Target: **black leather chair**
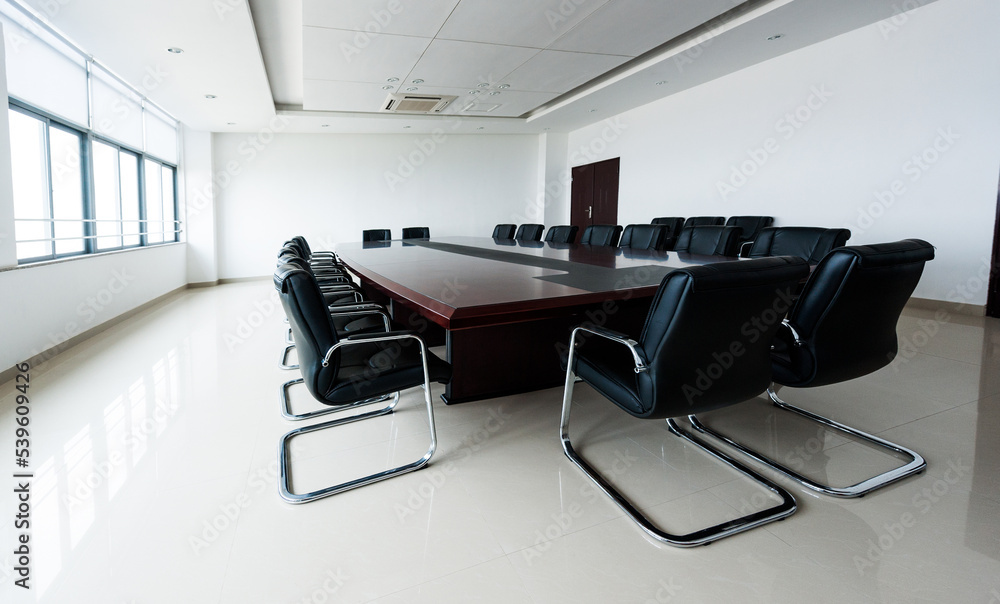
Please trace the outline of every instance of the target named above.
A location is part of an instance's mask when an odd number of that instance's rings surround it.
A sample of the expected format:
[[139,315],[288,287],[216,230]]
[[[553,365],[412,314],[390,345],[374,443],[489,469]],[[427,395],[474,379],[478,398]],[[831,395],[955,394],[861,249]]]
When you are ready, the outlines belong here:
[[503,239],[508,240],[514,238],[515,232],[517,227],[513,224],[497,224],[491,236],[495,239]]
[[[834,249],[816,267],[777,334],[772,355],[773,383],[796,388],[816,387],[858,378],[888,365],[896,356],[898,348],[896,326],[900,313],[918,283],[925,263],[934,257],[934,248],[926,241],[909,239],[896,242]],[[772,384],[767,393],[776,406],[909,458],[906,464],[847,487],[837,487],[821,484],[709,428],[694,416],[690,418],[695,428],[719,438],[761,462],[822,493],[842,497],[858,497],[923,470],[926,464],[922,457],[914,451],[786,403],[778,397]]]
[[518,227],[513,239],[520,241],[540,241],[544,230],[544,226],[540,224],[523,224]]
[[[676,546],[696,546],[788,516],[795,511],[796,503],[787,491],[682,429],[673,418],[736,404],[752,398],[767,390],[771,375],[770,343],[779,323],[767,324],[755,340],[742,333],[745,325],[774,306],[780,295],[808,274],[808,266],[802,259],[788,257],[724,263],[674,270],[663,279],[653,300],[639,339],[598,328],[582,327],[574,328],[569,345],[560,432],[564,453],[650,536]],[[669,431],[701,447],[781,497],[778,505],[684,535],[670,534],[657,527],[575,451],[570,439],[570,416],[574,383],[577,376],[628,414],[641,419],[666,419]]]
[[549,228],[543,241],[557,243],[573,243],[576,237],[578,230],[578,226],[564,225],[557,225]]
[[683,226],[684,228],[696,226],[722,226],[725,222],[725,218],[720,216],[700,216],[696,217],[690,217],[686,219]]
[[674,251],[702,255],[736,256],[738,252],[738,243],[741,231],[740,227],[722,226],[699,226],[691,227],[685,226],[680,235],[674,247]]
[[619,247],[623,248],[653,250],[663,250],[664,240],[666,232],[666,226],[662,225],[648,224],[630,224],[625,227],[620,238]]
[[596,224],[585,227],[581,236],[580,243],[584,244],[616,247],[623,228],[619,225],[600,225]]
[[[304,503],[425,467],[435,451],[437,442],[430,382],[446,383],[451,377],[451,366],[428,351],[420,337],[410,332],[396,332],[339,337],[333,325],[319,289],[306,271],[285,264],[275,271],[274,281],[297,343],[302,379],[308,391],[316,400],[339,411],[373,403],[386,395],[395,393],[391,403],[386,407],[293,430],[280,438],[278,463],[280,496],[289,503]],[[425,454],[414,462],[307,493],[292,492],[290,462],[288,456],[289,443],[299,435],[391,413],[399,400],[399,390],[423,386],[430,431],[430,444]]]
[[744,248],[748,254],[750,245],[756,238],[762,229],[769,227],[773,224],[774,218],[770,216],[731,216],[726,222],[726,226],[737,226],[741,228],[742,232],[739,243],[740,255],[744,257]]
[[851,235],[851,231],[843,228],[830,229],[818,227],[769,227],[761,230],[750,249],[749,257],[754,258],[771,256],[792,255],[805,259],[811,264],[817,264],[833,249],[844,246]]
[[430,234],[429,227],[405,227],[402,232],[402,239],[406,240],[409,239],[430,239]]
[[664,238],[664,250],[673,250],[677,239],[684,224],[684,218],[680,217],[660,217],[652,219],[651,223],[663,225],[667,227]]
[[387,241],[392,239],[390,229],[370,229],[368,230],[363,230],[363,242],[368,242]]

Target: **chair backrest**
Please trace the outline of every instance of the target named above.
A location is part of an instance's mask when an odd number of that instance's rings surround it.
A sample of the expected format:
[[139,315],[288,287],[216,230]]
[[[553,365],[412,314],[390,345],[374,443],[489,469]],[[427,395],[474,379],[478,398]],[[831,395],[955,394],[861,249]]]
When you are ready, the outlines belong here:
[[844,246],[851,235],[850,229],[838,228],[830,229],[819,227],[769,227],[761,230],[750,249],[749,256],[753,258],[770,256],[793,255],[805,259],[811,264],[818,264],[832,249]]
[[544,226],[540,224],[532,224],[523,224],[519,226],[514,236],[514,240],[519,240],[540,241],[544,230]]
[[315,278],[305,270],[292,264],[285,264],[278,267],[274,274],[274,283],[293,334],[300,369],[305,386],[314,397],[322,401],[336,380],[339,367],[340,355],[339,351],[333,355],[328,367],[322,367],[323,356],[338,340],[328,309]]
[[558,243],[573,243],[578,231],[578,226],[566,225],[559,225],[550,227],[545,236],[544,241]]
[[622,233],[619,245],[622,248],[654,250],[662,250],[666,231],[666,225],[645,224],[630,224],[625,227]]
[[311,248],[306,240],[303,236],[298,235],[292,237],[291,241],[296,243],[299,247],[304,253],[304,257],[308,258],[312,256]]
[[739,237],[742,231],[740,227],[726,226],[685,226],[677,240],[673,250],[701,255],[737,256]]
[[896,355],[898,348],[896,326],[901,311],[917,285],[926,262],[934,258],[934,248],[924,240],[909,239],[895,242],[860,246],[841,247],[833,250],[817,265],[788,316],[788,320],[803,341],[788,367],[776,362],[775,379],[789,386],[819,386],[860,377],[888,365]]
[[388,229],[370,229],[363,231],[363,242],[380,241],[384,241],[391,240],[391,231]]
[[584,244],[608,246],[612,247],[616,247],[623,228],[619,225],[610,225],[596,224],[585,227],[579,243]]
[[761,230],[772,225],[775,219],[770,216],[731,216],[726,222],[726,226],[737,226],[742,228],[742,233],[740,237],[740,244],[749,241],[753,241],[759,234]]
[[664,250],[673,250],[677,239],[684,225],[684,218],[680,217],[659,217],[653,219],[650,223],[663,225],[667,227],[664,237]]
[[492,237],[496,239],[513,239],[517,227],[513,224],[497,224],[493,232]]
[[770,344],[781,319],[772,309],[778,299],[789,295],[797,283],[808,275],[808,265],[801,258],[777,257],[751,261],[727,262],[675,270],[664,277],[655,295],[639,340],[640,350],[648,367],[647,371],[636,374],[639,412],[632,415],[650,418],[677,417],[721,407],[751,398],[763,392],[771,381]]
[[402,239],[430,239],[430,234],[429,227],[405,227],[402,232]]
[[695,217],[690,217],[685,220],[684,224],[684,228],[694,226],[722,226],[725,222],[725,218],[720,216],[699,216]]

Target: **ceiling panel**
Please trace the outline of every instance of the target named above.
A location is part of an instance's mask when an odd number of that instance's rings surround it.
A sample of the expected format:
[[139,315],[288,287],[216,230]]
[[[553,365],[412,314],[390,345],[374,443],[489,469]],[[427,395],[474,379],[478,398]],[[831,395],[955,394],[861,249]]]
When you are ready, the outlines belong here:
[[588,18],[556,41],[551,48],[570,51],[637,56],[714,18],[738,4],[732,0],[701,0],[694,2],[687,0],[612,0],[591,14]]
[[630,59],[625,56],[604,55],[557,51],[543,50],[502,80],[502,83],[509,84],[512,90],[562,93],[581,85]]
[[453,12],[438,34],[439,38],[541,48],[545,48],[586,18],[592,12],[608,0],[463,0]]
[[381,84],[320,80],[304,80],[304,97],[303,110],[328,111],[373,112],[378,111],[389,94],[395,90],[383,90]]
[[389,77],[403,78],[416,63],[431,41],[427,38],[378,34],[312,27],[304,27],[303,71],[305,79],[319,79],[360,82],[384,82]]
[[303,25],[312,26],[424,37],[434,37],[460,0],[352,0],[348,2],[324,0],[303,0]]
[[416,78],[423,79],[427,86],[433,86],[474,88],[480,83],[490,83],[497,82],[539,52],[537,49],[491,44],[435,39],[426,50],[407,78],[408,82]]

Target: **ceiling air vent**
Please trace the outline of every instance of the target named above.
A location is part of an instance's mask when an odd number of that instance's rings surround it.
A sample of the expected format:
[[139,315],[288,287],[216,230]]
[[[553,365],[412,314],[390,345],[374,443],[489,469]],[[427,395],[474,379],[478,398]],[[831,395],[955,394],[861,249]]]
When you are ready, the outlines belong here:
[[456,96],[426,95],[404,94],[390,94],[387,98],[383,105],[382,111],[398,113],[437,113],[441,111],[457,98]]

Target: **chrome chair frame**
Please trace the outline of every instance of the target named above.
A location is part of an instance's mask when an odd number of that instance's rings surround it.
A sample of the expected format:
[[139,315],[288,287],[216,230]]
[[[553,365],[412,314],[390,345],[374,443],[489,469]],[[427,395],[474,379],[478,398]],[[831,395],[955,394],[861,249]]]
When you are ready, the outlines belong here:
[[856,437],[880,447],[910,458],[906,464],[857,483],[846,487],[835,487],[817,482],[801,474],[707,426],[692,414],[688,418],[694,428],[700,432],[710,435],[726,443],[759,462],[793,479],[812,490],[831,496],[845,498],[861,497],[877,489],[923,471],[927,463],[920,454],[910,449],[790,404],[779,398],[771,385],[767,391],[772,403],[778,408],[795,413],[822,425]]
[[[387,332],[391,331],[390,319],[384,308],[379,305],[370,302],[354,305],[349,304],[344,306],[336,305],[330,307],[330,314],[363,315],[381,315],[383,319],[385,330]],[[292,331],[290,327],[287,330],[285,341],[286,345],[279,361],[279,368],[283,370],[294,370],[299,368],[298,364],[292,365],[288,363],[288,355],[295,346],[292,336]],[[287,409],[287,404],[283,403],[283,415]],[[291,418],[296,416],[284,415]],[[283,387],[291,383],[287,382]]]
[[[294,504],[306,503],[423,468],[429,462],[437,447],[436,427],[430,391],[430,377],[427,362],[427,348],[423,341],[415,334],[399,334],[380,338],[367,337],[362,340],[342,339],[327,351],[323,361],[323,366],[328,366],[329,360],[340,347],[358,344],[406,339],[415,339],[419,343],[424,376],[423,390],[428,416],[430,435],[430,444],[425,454],[415,461],[393,468],[306,493],[295,493],[291,492],[288,451],[290,442],[295,436],[392,413],[399,399],[398,391],[391,404],[381,409],[371,411],[353,416],[340,418],[293,430],[282,436],[278,444],[279,494],[284,501]],[[333,407],[337,412],[366,403],[362,402]]]
[[666,422],[671,433],[693,444],[766,488],[781,498],[780,504],[741,517],[683,535],[669,533],[656,526],[575,451],[570,440],[569,425],[573,389],[576,378],[573,369],[577,334],[583,331],[620,343],[629,348],[635,360],[635,373],[648,370],[638,351],[636,341],[619,334],[598,328],[577,327],[573,330],[570,342],[561,418],[560,435],[563,449],[568,458],[590,478],[606,495],[650,536],[662,542],[681,547],[690,547],[708,544],[719,539],[774,521],[784,519],[796,511],[797,505],[789,492],[726,454],[700,441],[678,426],[673,418],[668,418]]

